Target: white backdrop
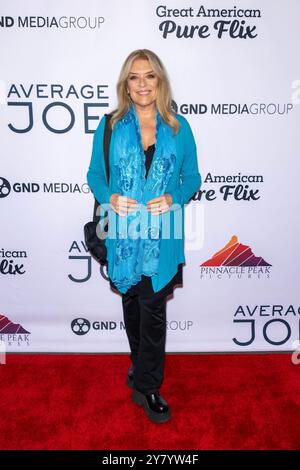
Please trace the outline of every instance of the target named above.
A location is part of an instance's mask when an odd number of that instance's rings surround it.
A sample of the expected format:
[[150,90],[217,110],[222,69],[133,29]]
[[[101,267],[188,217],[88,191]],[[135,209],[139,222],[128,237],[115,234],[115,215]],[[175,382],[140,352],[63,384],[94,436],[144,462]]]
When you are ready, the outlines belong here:
[[[195,209],[200,215],[201,224],[197,226],[198,248],[190,251],[186,239],[186,262],[183,287],[176,288],[167,305],[168,324],[167,351],[227,351],[292,350],[294,341],[299,338],[299,198],[298,194],[299,162],[299,103],[300,99],[299,26],[300,3],[296,0],[236,1],[236,8],[224,0],[210,2],[182,1],[110,0],[70,1],[12,0],[1,3],[0,24],[1,43],[0,108],[1,151],[0,192],[1,228],[0,237],[0,339],[9,351],[128,352],[129,348],[124,328],[120,296],[110,289],[106,275],[86,251],[83,240],[83,225],[92,217],[93,197],[87,185],[86,176],[91,154],[93,133],[100,118],[116,106],[115,86],[122,63],[131,51],[138,48],[150,48],[159,55],[168,71],[178,112],[186,116],[193,130],[197,144],[199,167],[203,182],[200,191],[186,208],[186,218]],[[232,240],[233,247],[215,257]],[[186,238],[190,237],[191,227],[186,229]]]

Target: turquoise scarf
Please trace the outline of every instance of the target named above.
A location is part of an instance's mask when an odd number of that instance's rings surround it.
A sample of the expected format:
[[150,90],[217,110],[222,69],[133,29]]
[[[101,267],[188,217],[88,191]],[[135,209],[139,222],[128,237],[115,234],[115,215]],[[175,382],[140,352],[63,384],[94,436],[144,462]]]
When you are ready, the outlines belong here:
[[108,273],[110,278],[121,293],[125,293],[131,286],[137,284],[141,279],[142,274],[150,277],[157,274],[159,261],[162,218],[162,214],[154,215],[147,211],[146,204],[149,200],[164,194],[169,181],[173,173],[176,160],[176,148],[172,128],[164,122],[160,114],[156,110],[156,146],[152,162],[146,179],[146,172],[145,157],[138,118],[133,103],[128,112],[115,125],[114,155],[112,157],[116,175],[117,191],[120,194],[137,200],[138,206],[136,210],[124,216],[120,216],[114,212],[114,222],[115,238],[109,239],[108,250],[111,250],[109,254]]

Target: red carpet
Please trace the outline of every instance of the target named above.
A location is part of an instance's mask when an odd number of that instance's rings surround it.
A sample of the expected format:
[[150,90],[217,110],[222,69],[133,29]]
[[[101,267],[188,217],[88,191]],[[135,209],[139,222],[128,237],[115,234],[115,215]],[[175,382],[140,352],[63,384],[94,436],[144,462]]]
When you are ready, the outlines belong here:
[[291,364],[291,354],[167,355],[166,360],[165,378],[161,392],[168,402],[172,411],[172,420],[163,424],[155,424],[148,419],[143,410],[131,401],[131,391],[124,382],[130,362],[128,355],[7,355],[6,365],[0,365],[1,389],[1,422],[0,449],[198,449],[299,449],[300,391],[300,365]]

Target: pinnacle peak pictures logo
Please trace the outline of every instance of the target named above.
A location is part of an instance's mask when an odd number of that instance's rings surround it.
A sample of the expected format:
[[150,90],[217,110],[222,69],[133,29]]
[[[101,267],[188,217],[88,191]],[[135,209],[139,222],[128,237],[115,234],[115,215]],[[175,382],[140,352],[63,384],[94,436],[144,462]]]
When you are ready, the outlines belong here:
[[15,345],[21,346],[21,345],[25,344],[29,345],[29,335],[32,334],[21,325],[22,324],[15,323],[6,316],[0,313],[0,340],[8,344],[8,346]]
[[200,265],[201,269],[200,277],[203,278],[208,276],[211,279],[218,277],[223,277],[225,274],[229,279],[233,276],[240,278],[247,276],[247,278],[259,278],[262,276],[270,277],[270,269],[272,265],[266,261],[263,257],[254,254],[250,246],[240,243],[237,236],[233,235],[228,243],[220,250],[214,253],[212,257]]

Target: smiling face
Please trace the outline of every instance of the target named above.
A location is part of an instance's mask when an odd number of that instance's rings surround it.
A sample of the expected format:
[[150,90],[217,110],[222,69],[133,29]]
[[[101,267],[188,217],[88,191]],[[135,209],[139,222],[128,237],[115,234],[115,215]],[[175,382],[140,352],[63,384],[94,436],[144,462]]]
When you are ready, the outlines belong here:
[[135,59],[132,64],[127,80],[127,89],[133,102],[135,105],[143,107],[151,105],[156,102],[158,87],[158,79],[154,71],[153,71],[149,61],[144,59]]

